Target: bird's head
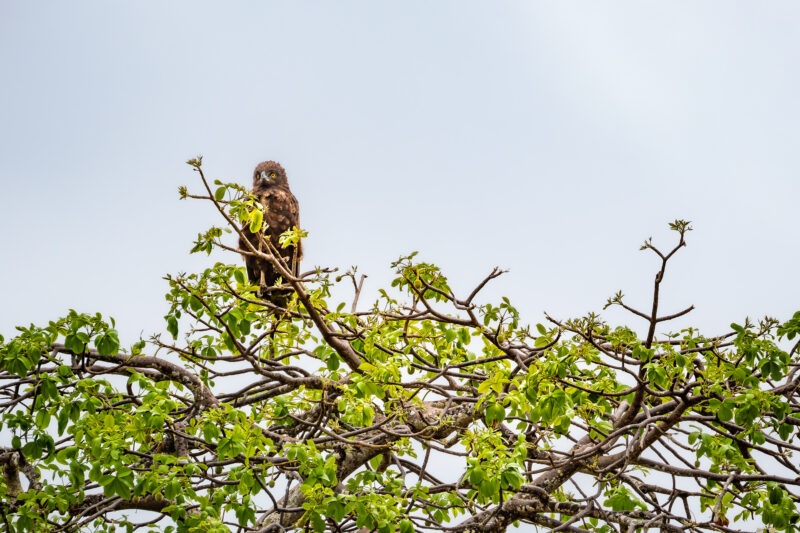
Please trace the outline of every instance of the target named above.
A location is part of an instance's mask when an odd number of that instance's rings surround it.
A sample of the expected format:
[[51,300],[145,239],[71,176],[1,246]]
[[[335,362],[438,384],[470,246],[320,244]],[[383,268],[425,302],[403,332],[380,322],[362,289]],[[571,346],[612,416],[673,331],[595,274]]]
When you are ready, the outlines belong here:
[[288,182],[284,168],[278,163],[274,161],[267,161],[258,164],[254,170],[253,183],[255,190],[271,187],[288,187]]

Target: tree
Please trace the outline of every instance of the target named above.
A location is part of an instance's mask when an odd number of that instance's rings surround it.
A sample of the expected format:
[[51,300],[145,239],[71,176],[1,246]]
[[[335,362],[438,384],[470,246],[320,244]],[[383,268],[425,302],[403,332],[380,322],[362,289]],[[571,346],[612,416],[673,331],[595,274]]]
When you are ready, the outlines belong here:
[[[518,524],[534,524],[547,531],[734,531],[760,524],[782,531],[796,530],[800,481],[797,453],[800,311],[783,323],[771,318],[731,325],[731,331],[709,337],[692,328],[668,334],[663,325],[691,310],[664,316],[659,307],[659,291],[669,263],[684,244],[691,225],[680,220],[671,224],[678,242],[666,252],[648,240],[642,248],[658,257],[651,309],[644,311],[628,306],[620,292],[608,301],[646,322],[647,334],[639,337],[630,326],[606,324],[597,313],[566,321],[550,317],[531,328],[524,326],[510,300],[478,304],[480,291],[502,272],[494,270],[467,295],[454,295],[443,272],[411,254],[393,264],[397,277],[368,311],[357,311],[361,283],[354,270],[337,277],[321,268],[295,277],[267,244],[244,251],[272,261],[294,293],[284,310],[258,298],[241,265],[218,263],[199,273],[168,276],[166,332],[122,348],[113,319],[73,312],[44,326],[19,327],[15,338],[0,340],[0,403],[2,430],[1,522],[7,531],[92,531],[139,530],[200,531],[368,530],[409,532],[414,530],[501,531]],[[259,205],[238,184],[208,183],[199,158],[191,161],[205,189],[200,195],[181,188],[181,196],[210,202],[225,222],[200,234],[192,251],[239,251],[223,238],[248,223],[256,233],[263,220]],[[331,289],[338,283],[352,284],[356,292],[352,304],[332,304]],[[284,234],[284,245],[295,243],[304,234],[298,229]]]

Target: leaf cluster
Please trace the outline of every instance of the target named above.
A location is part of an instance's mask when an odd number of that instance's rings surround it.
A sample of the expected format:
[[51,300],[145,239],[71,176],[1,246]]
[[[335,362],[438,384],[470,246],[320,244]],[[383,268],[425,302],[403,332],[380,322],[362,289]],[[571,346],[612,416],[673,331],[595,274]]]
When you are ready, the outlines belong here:
[[[799,312],[788,320],[738,321],[722,334],[707,336],[691,327],[672,333],[664,325],[692,310],[662,313],[657,302],[667,267],[692,227],[686,221],[675,221],[676,246],[664,252],[649,239],[642,248],[659,259],[652,304],[646,312],[628,305],[621,291],[607,301],[630,312],[631,324],[608,324],[597,314],[562,320],[547,316],[529,328],[511,301],[481,302],[483,288],[503,273],[495,268],[467,294],[456,295],[442,269],[409,253],[393,264],[395,279],[364,312],[357,306],[362,288],[353,271],[339,277],[323,267],[286,281],[294,292],[281,309],[261,298],[241,266],[218,262],[200,272],[167,276],[165,333],[124,345],[111,318],[72,311],[44,326],[19,327],[14,338],[0,340],[0,429],[6,440],[0,451],[0,521],[8,531],[274,531],[279,530],[348,531],[360,528],[388,533],[431,530],[500,531],[521,524],[564,531],[737,531],[734,525],[750,519],[782,532],[797,528],[800,470],[794,457],[800,421],[798,355]],[[225,235],[260,230],[264,212],[241,186],[205,179],[201,157],[188,162],[199,174],[206,192],[196,195],[183,188],[180,196],[212,203],[224,222],[199,234],[193,251],[247,252],[225,243]],[[283,236],[282,245],[294,245],[307,234],[297,227]],[[335,300],[353,282],[353,302]]]

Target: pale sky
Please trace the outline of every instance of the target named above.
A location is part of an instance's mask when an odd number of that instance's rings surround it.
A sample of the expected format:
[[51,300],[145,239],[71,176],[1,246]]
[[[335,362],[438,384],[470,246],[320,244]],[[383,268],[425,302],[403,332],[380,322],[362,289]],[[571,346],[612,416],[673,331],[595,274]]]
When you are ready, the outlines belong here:
[[177,200],[179,184],[198,190],[198,178],[183,161],[202,153],[208,177],[249,183],[254,164],[270,158],[282,162],[300,204],[302,225],[309,231],[304,266],[356,266],[369,276],[362,302],[370,302],[391,277],[390,262],[411,250],[441,266],[464,295],[495,265],[509,270],[486,296],[508,295],[530,323],[541,321],[543,310],[563,319],[601,308],[607,297],[622,289],[632,305],[647,307],[657,262],[637,249],[649,235],[666,248],[674,243],[666,224],[676,218],[690,219],[696,229],[666,275],[663,303],[667,313],[695,303],[697,310],[685,320],[715,334],[747,315],[786,318],[800,308],[798,216],[800,185],[800,4],[796,2],[675,1],[671,2],[390,1],[334,2],[33,2],[6,0],[0,3],[0,250],[0,333],[9,337],[15,325],[56,319],[70,308],[115,316],[124,344],[163,329],[165,274],[198,270],[216,260],[238,262],[236,255],[188,256],[195,233],[219,221],[211,206]]

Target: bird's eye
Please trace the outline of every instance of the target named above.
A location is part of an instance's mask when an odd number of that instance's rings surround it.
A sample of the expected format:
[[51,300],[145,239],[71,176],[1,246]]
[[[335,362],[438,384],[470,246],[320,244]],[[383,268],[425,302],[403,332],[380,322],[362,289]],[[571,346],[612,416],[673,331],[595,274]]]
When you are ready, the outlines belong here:
[[270,178],[274,178],[278,176],[277,175],[276,172],[271,172],[269,175]]

